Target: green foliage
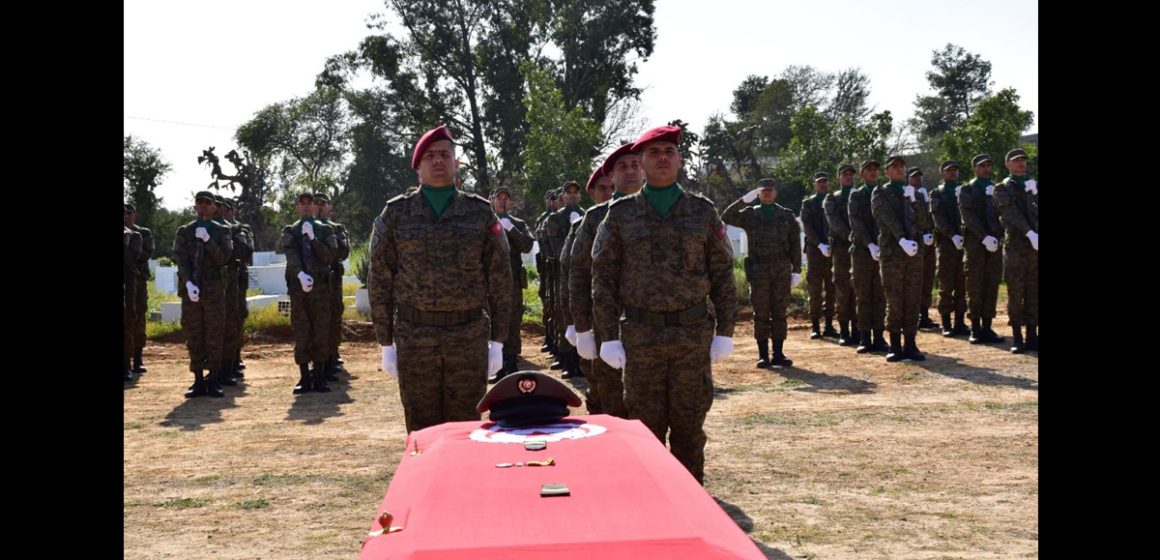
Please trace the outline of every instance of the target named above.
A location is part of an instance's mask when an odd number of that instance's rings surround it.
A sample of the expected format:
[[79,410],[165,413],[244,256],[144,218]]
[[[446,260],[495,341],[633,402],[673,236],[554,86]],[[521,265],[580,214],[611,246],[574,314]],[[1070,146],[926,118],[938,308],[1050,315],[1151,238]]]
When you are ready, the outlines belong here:
[[145,141],[125,135],[123,155],[123,198],[133,203],[138,213],[137,224],[152,229],[153,215],[161,201],[153,192],[165,175],[172,170],[172,166],[162,158],[160,150],[154,148]]
[[567,180],[574,180],[584,185],[593,170],[593,157],[597,155],[596,148],[601,139],[601,130],[599,124],[584,116],[580,108],[564,109],[562,94],[549,74],[543,69],[529,62],[520,67],[529,86],[525,101],[529,129],[527,134],[525,151],[526,175],[523,196],[530,200],[542,200],[545,191],[558,187]]
[[357,244],[352,246],[349,258],[356,277],[358,278],[362,288],[368,287],[369,272],[370,268],[370,256],[367,244]]
[[915,101],[916,115],[913,121],[922,136],[930,137],[947,132],[963,125],[974,112],[976,103],[990,92],[991,63],[985,60],[979,55],[969,53],[961,47],[949,43],[940,51],[933,51],[931,60],[934,70],[926,72],[926,77],[936,94],[932,96],[918,96]]
[[[986,97],[979,101],[974,112],[961,127],[947,132],[943,139],[943,159],[954,159],[964,166],[960,178],[965,181],[969,172],[971,160],[976,154],[987,153],[994,161],[992,179],[997,182],[1009,174],[1003,164],[1004,154],[1016,147],[1023,147],[1027,152],[1032,163],[1037,165],[1037,152],[1033,143],[1020,146],[1019,139],[1023,131],[1034,123],[1033,112],[1021,110],[1018,104],[1019,96],[1011,87]],[[1037,170],[1029,169],[1034,176]]]

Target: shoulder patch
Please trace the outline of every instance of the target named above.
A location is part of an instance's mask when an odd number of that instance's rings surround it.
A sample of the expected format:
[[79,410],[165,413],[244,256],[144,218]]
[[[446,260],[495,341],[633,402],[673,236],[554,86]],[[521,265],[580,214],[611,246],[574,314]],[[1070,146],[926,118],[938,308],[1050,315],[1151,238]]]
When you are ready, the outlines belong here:
[[490,229],[493,234],[498,237],[502,234],[502,226],[499,221],[497,221],[492,223]]

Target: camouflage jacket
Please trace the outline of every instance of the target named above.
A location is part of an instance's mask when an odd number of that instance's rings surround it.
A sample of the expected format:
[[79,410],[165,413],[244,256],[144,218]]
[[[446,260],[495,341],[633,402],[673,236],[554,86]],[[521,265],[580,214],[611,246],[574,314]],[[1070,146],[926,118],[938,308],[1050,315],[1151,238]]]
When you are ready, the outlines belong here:
[[1008,244],[1013,243],[1024,245],[1027,249],[1031,248],[1030,240],[1025,237],[1028,231],[1038,231],[1038,211],[1037,196],[1026,194],[1025,187],[1013,178],[1009,177],[995,187],[993,198],[1000,215],[1000,220],[1005,229]]
[[368,286],[377,341],[382,345],[392,344],[394,339],[394,312],[397,304],[404,304],[424,311],[445,312],[485,309],[489,312],[491,340],[506,340],[511,311],[512,281],[508,240],[487,199],[458,190],[441,216],[437,218],[424,201],[420,189],[389,199],[381,214],[375,219],[371,240],[370,272]]
[[935,230],[936,242],[940,244],[950,241],[953,236],[962,234],[961,221],[957,198],[953,191],[948,193],[944,183],[930,192],[930,209]]
[[744,229],[747,236],[750,259],[761,263],[772,262],[787,262],[795,273],[800,273],[802,256],[801,245],[801,230],[796,218],[790,209],[774,203],[775,211],[772,218],[766,217],[759,202],[748,206],[741,198],[725,209],[722,219],[727,224]]
[[137,266],[140,256],[143,251],[142,235],[130,227],[124,226],[124,238],[123,283],[132,281],[138,277]]
[[531,252],[535,241],[526,221],[509,214],[508,217],[512,223],[512,228],[506,232],[510,253],[510,259],[513,282],[513,295],[527,286],[527,276],[523,265],[522,254]]
[[826,220],[830,231],[830,243],[841,246],[848,246],[852,241],[852,233],[849,220],[848,207],[848,201],[846,197],[841,196],[841,190],[829,192],[826,196],[823,203]]
[[210,221],[206,227],[210,237],[209,241],[203,242],[195,236],[198,225],[197,220],[178,227],[174,240],[173,251],[178,270],[178,295],[187,298],[185,283],[190,281],[204,293],[209,288],[220,286],[225,281],[226,263],[233,250],[233,245],[230,229],[215,222]]
[[922,238],[926,223],[922,209],[926,206],[926,199],[916,190],[914,202],[887,185],[883,185],[875,188],[872,194],[872,213],[879,229],[879,237],[877,242],[883,254],[906,255],[903,249],[899,244],[899,240],[904,238],[918,243],[920,250],[924,246]]
[[870,244],[878,244],[879,236],[878,227],[872,212],[871,192],[873,188],[866,185],[853,190],[849,195],[848,208],[849,220],[853,245],[862,248],[868,248]]
[[984,238],[989,235],[999,239],[1003,237],[1003,229],[998,217],[998,211],[994,204],[993,197],[986,196],[986,187],[980,184],[977,178],[962,186],[959,193],[958,199],[965,239],[965,246],[974,248],[979,245]]
[[334,262],[331,267],[332,273],[335,277],[341,283],[345,268],[342,262],[349,257],[351,249],[350,239],[345,226],[337,222],[327,220],[325,223],[333,228],[337,244],[337,250]]
[[816,250],[819,243],[829,243],[830,238],[829,229],[823,206],[824,196],[816,192],[812,197],[803,200],[800,213],[801,223],[805,236],[806,248]]
[[[610,200],[590,208],[577,226],[569,258],[568,290],[571,317],[578,333],[592,330],[594,326],[593,314],[592,279],[592,246],[600,224],[607,214],[612,201]],[[618,315],[620,310],[613,311]]]
[[302,219],[285,226],[282,231],[278,244],[278,250],[286,255],[286,265],[285,274],[288,290],[293,293],[303,293],[301,282],[297,276],[299,272],[304,272],[314,280],[314,292],[321,286],[328,284],[330,280],[329,273],[338,253],[338,242],[333,226],[313,220],[314,239],[312,240],[302,234]]
[[141,235],[142,245],[141,253],[138,258],[136,267],[139,274],[139,278],[143,280],[148,280],[152,278],[148,263],[155,249],[154,240],[150,229],[135,224],[129,227]]

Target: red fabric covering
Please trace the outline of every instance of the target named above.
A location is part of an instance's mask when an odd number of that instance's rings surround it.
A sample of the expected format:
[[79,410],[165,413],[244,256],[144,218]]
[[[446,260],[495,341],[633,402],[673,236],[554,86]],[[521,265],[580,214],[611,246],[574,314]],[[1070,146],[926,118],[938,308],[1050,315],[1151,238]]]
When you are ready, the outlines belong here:
[[[472,441],[469,436],[474,429],[493,426],[489,421],[447,423],[410,434],[407,449],[377,514],[389,510],[394,516],[393,526],[404,526],[403,530],[366,539],[359,560],[414,559],[444,559],[501,560],[536,558],[600,560],[765,558],[758,548],[642,423],[603,415],[569,417],[563,422],[589,422],[608,430],[586,438],[549,441],[547,449],[529,452],[521,444]],[[540,497],[540,486],[546,483],[564,483],[570,488],[571,496]],[[495,464],[544,459],[554,458],[556,466],[496,468]],[[421,454],[412,455],[417,442]],[[381,529],[375,521],[370,530]]]

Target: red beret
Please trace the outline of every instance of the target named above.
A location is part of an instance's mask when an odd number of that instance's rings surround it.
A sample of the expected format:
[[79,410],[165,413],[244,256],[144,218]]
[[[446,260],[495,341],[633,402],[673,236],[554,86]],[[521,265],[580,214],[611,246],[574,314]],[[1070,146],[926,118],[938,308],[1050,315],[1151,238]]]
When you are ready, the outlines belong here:
[[611,177],[617,160],[622,156],[634,153],[632,143],[627,143],[618,148],[611,154],[607,157],[601,168],[604,175]]
[[651,129],[642,134],[632,146],[631,151],[638,152],[647,144],[656,141],[667,141],[679,145],[681,134],[680,128],[675,126],[662,126]]
[[586,185],[586,190],[590,191],[594,189],[597,181],[600,177],[605,176],[601,168],[597,168],[592,174],[589,179]]
[[418,169],[421,157],[425,150],[433,143],[440,140],[448,140],[454,143],[455,142],[445,124],[430,130],[423,135],[415,146],[412,158],[412,165],[413,169]]

